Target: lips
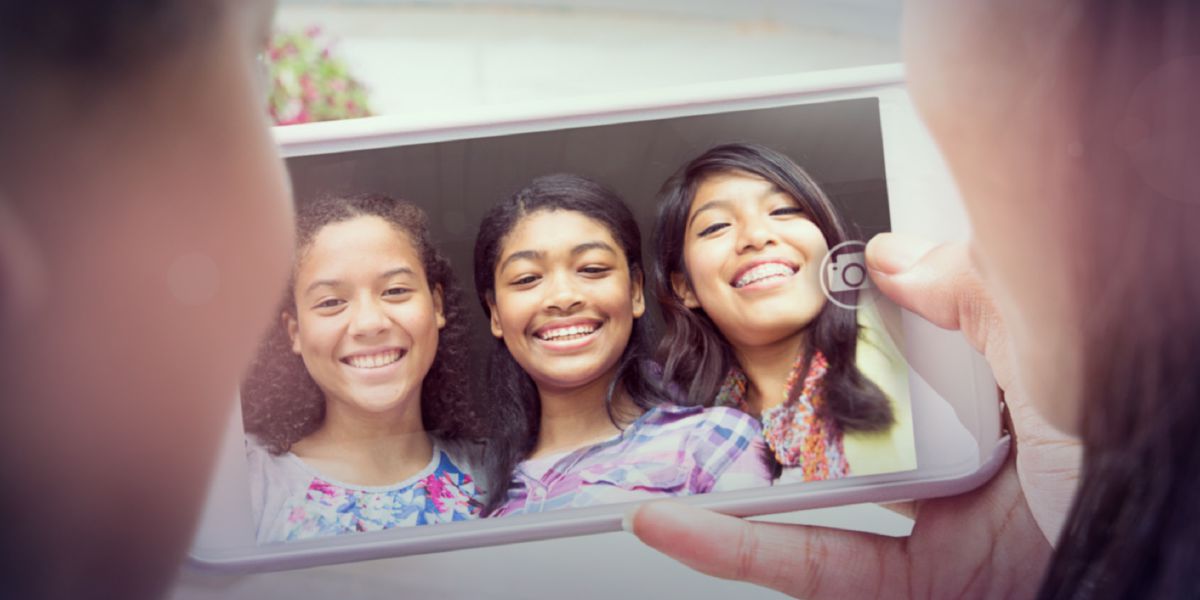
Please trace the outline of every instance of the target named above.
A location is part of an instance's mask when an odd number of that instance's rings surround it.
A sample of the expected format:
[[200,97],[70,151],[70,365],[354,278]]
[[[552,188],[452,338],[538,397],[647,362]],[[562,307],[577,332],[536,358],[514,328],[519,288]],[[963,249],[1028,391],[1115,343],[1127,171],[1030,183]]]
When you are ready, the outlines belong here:
[[343,363],[356,368],[365,369],[373,369],[385,367],[398,361],[406,354],[405,350],[397,348],[391,348],[389,349],[359,353],[347,356],[340,359]]
[[549,324],[538,329],[532,334],[538,339],[544,341],[570,341],[584,338],[596,332],[602,325],[601,321],[589,320]]
[[757,283],[773,279],[790,277],[798,271],[798,266],[790,261],[778,260],[757,261],[748,265],[737,272],[730,284],[735,288],[742,288]]

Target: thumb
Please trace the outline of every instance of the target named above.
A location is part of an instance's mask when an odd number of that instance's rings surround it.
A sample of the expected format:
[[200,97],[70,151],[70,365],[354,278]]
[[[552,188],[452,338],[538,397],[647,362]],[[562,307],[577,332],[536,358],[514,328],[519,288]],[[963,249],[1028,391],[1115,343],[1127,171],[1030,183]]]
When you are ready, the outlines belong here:
[[744,581],[772,588],[790,595],[809,599],[875,597],[889,585],[902,585],[897,581],[888,581],[907,572],[907,558],[904,552],[903,540],[864,533],[797,525],[751,522],[671,501],[660,501],[641,505],[627,514],[625,527],[646,544],[700,572],[717,577]]
[[881,291],[900,306],[945,329],[960,329],[970,344],[978,351],[986,354],[989,338],[1000,333],[999,318],[994,306],[970,260],[966,243],[950,243],[935,245],[924,239],[901,234],[885,233],[874,237],[866,247],[866,261],[872,280]]

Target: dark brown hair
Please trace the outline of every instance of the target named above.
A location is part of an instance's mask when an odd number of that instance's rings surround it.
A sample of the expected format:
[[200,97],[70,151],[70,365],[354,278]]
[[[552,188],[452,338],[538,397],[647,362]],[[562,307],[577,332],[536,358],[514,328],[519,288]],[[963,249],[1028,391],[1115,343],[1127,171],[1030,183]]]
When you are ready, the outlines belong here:
[[[435,359],[421,386],[421,413],[425,430],[446,439],[472,437],[481,429],[481,422],[469,393],[465,367],[468,335],[462,295],[449,262],[432,243],[425,213],[412,203],[378,194],[363,194],[352,196],[328,196],[300,206],[297,216],[297,267],[320,230],[327,225],[363,216],[377,216],[392,224],[399,235],[406,235],[417,250],[430,288],[441,287],[446,324],[440,331]],[[245,429],[276,454],[285,452],[296,442],[315,431],[325,419],[325,397],[305,368],[302,358],[292,352],[292,343],[280,318],[275,323],[261,345],[241,390]],[[292,281],[279,310],[295,315],[294,288],[294,268]]]
[[[630,210],[614,191],[594,181],[572,174],[556,174],[536,178],[527,186],[492,208],[482,220],[475,244],[474,269],[477,296],[484,313],[490,314],[489,301],[494,300],[495,272],[506,237],[525,217],[543,211],[566,211],[577,212],[605,226],[626,255],[631,277],[643,277],[640,229]],[[497,339],[489,362],[487,387],[494,416],[490,420],[491,431],[487,437],[494,448],[485,459],[486,479],[493,484],[485,504],[484,515],[490,514],[505,501],[515,466],[529,456],[538,438],[540,422],[540,398],[535,384],[513,357],[502,340]],[[616,373],[605,398],[609,417],[616,426],[622,426],[621,418],[614,414],[612,402],[617,391],[623,391],[642,410],[670,400],[651,364],[652,340],[648,318],[634,319],[630,338],[617,364]]]
[[[760,144],[734,143],[713,147],[680,168],[664,185],[659,194],[659,209],[655,230],[656,251],[653,275],[654,289],[666,326],[656,356],[663,366],[665,380],[685,391],[689,404],[711,406],[729,370],[737,364],[730,345],[703,309],[688,309],[671,284],[672,273],[688,274],[682,255],[688,217],[697,188],[711,174],[742,172],[763,178],[793,198],[821,231],[830,248],[852,237],[830,201],[812,178],[789,158]],[[893,424],[891,405],[885,394],[859,371],[854,361],[859,331],[855,311],[826,305],[808,327],[810,340],[803,359],[806,367],[817,349],[827,357],[830,366],[823,380],[826,410],[847,431],[879,431]],[[799,386],[791,393],[800,394]]]
[[[1041,598],[1200,598],[1200,381],[1200,178],[1196,173],[1200,131],[1200,4],[1190,0],[1116,0],[1109,2],[1077,2],[1062,8],[1071,11],[1071,24],[1054,43],[1070,51],[1047,56],[1056,83],[1026,92],[1065,93],[1066,105],[1027,95],[1022,102],[1041,102],[1078,133],[1080,175],[1057,201],[1071,203],[1075,229],[1068,233],[1077,247],[1078,298],[1088,301],[1078,311],[1084,341],[1080,407],[1085,450],[1080,485],[1041,592]],[[1029,73],[1030,81],[1051,81],[1042,73]]]

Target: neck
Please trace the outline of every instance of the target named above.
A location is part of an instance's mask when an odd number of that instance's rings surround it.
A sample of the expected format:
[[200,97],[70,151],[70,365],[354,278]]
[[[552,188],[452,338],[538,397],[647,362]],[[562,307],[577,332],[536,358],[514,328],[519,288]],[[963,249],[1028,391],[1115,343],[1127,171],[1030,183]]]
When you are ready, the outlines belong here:
[[432,442],[422,426],[419,392],[394,410],[384,413],[364,411],[348,403],[326,400],[326,416],[320,428],[293,446],[293,452],[329,475],[344,482],[362,485],[390,485],[404,480],[418,472],[428,464],[432,457]]
[[746,401],[752,416],[759,417],[764,410],[780,405],[785,401],[786,384],[797,356],[806,349],[807,341],[806,332],[802,330],[793,335],[778,341],[759,346],[735,347],[735,355],[748,380]]
[[[615,367],[612,372],[584,385],[571,388],[558,388],[538,383],[538,388],[541,410],[538,440],[531,457],[538,457],[572,450],[602,441],[618,434],[621,430],[610,420],[605,400],[608,388],[616,374]],[[635,414],[636,405],[619,389],[613,400],[613,414],[619,419],[625,415]]]

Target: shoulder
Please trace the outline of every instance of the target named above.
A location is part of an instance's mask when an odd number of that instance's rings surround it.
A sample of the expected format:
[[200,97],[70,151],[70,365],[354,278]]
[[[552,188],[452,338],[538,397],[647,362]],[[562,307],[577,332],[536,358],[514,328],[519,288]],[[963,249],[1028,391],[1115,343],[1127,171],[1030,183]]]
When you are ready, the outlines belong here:
[[756,436],[761,434],[761,424],[755,419],[740,410],[730,407],[719,406],[706,408],[692,407],[677,407],[680,423],[698,430],[710,430],[727,431],[733,434],[740,434]]
[[486,485],[480,481],[485,471],[484,467],[488,447],[485,442],[472,440],[455,440],[445,439],[433,437],[435,454],[440,457],[435,467],[436,472],[454,475],[460,475],[464,477],[463,482],[475,482],[476,486],[482,489],[487,489]]
[[752,440],[762,436],[762,428],[757,420],[739,410],[728,407],[705,407],[664,404],[651,408],[638,422],[639,434],[657,436],[674,433],[689,440],[693,443],[719,443],[726,440],[731,440],[745,444],[745,440]]

